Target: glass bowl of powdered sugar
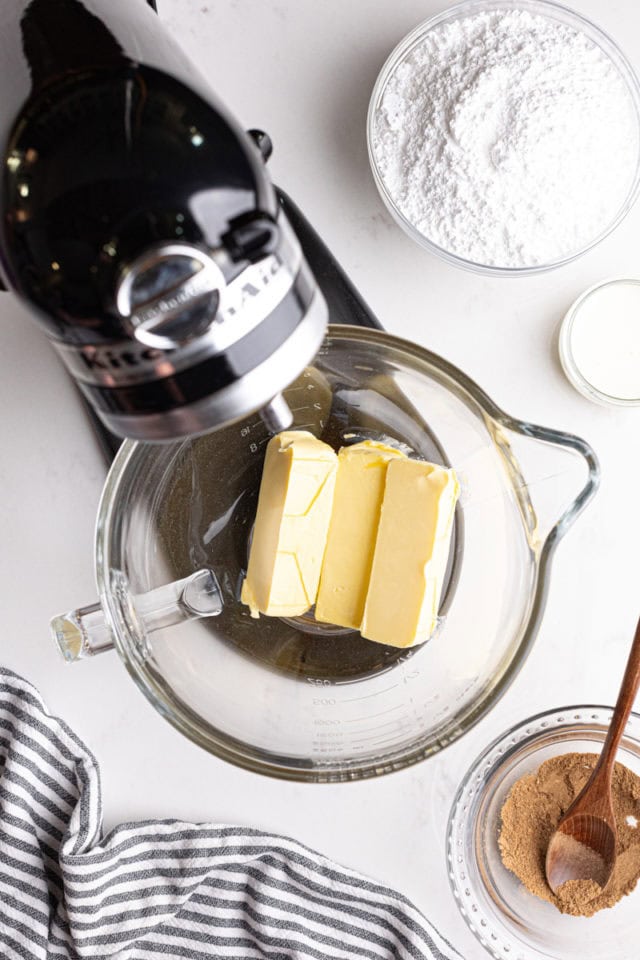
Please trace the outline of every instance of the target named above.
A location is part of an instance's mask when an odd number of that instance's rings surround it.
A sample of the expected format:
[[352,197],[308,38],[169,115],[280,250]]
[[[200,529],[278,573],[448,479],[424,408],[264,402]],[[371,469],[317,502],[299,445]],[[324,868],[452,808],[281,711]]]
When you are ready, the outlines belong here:
[[640,939],[640,886],[635,885],[640,874],[640,714],[632,713],[616,757],[613,797],[618,835],[617,864],[610,882],[597,900],[584,891],[581,899],[557,901],[547,886],[544,874],[544,858],[549,837],[560,817],[589,776],[602,749],[613,711],[610,707],[586,705],[552,710],[532,717],[510,729],[488,746],[469,768],[452,805],[447,838],[448,873],[453,892],[465,922],[491,956],[507,960],[638,960]]
[[392,215],[415,241],[453,264],[497,275],[521,275],[547,270],[576,259],[608,235],[631,209],[640,185],[640,86],[632,67],[612,39],[584,17],[549,0],[468,0],[419,25],[394,50],[379,75],[370,101],[367,133],[370,162],[377,187]]

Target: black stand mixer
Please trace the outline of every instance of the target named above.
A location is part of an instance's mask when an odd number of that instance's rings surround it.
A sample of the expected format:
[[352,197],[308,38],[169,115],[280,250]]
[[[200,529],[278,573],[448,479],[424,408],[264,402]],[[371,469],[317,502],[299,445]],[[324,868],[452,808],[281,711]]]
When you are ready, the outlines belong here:
[[3,9],[0,48],[4,71],[2,129],[5,173],[1,196],[0,266],[5,286],[26,302],[51,339],[89,404],[110,454],[124,437],[156,442],[199,435],[258,410],[272,432],[288,427],[292,417],[281,394],[317,354],[326,329],[328,304],[331,321],[378,325],[297,207],[271,184],[264,165],[271,151],[270,139],[260,131],[243,132],[168,36],[160,20],[142,0],[16,0]]
[[[0,55],[4,176],[0,197],[0,272],[6,288],[18,294],[44,328],[85,397],[111,465],[98,510],[94,558],[97,601],[53,620],[52,635],[67,662],[115,648],[136,684],[163,717],[204,749],[253,771],[312,782],[372,777],[415,763],[456,739],[486,712],[506,689],[530,650],[544,607],[552,550],[598,487],[597,461],[583,440],[508,417],[460,370],[419,346],[385,334],[299,209],[269,181],[265,165],[272,147],[266,134],[240,130],[169,37],[145,0],[5,0],[0,11]],[[391,442],[416,458],[455,467],[463,481],[435,638],[411,651],[372,643],[358,633],[303,617],[253,619],[240,597],[269,435],[290,425],[310,431],[337,449],[359,438]],[[570,497],[541,497],[520,464],[520,448],[536,466],[534,478],[565,478]]]

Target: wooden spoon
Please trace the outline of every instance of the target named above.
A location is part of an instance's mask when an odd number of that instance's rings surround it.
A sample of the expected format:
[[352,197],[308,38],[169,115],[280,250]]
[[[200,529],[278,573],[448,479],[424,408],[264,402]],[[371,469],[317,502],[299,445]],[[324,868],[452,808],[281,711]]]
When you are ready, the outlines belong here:
[[617,836],[611,790],[611,785],[616,753],[640,685],[640,620],[636,630],[617,701],[602,752],[590,778],[562,818],[548,845],[545,864],[546,878],[555,895],[563,884],[572,880],[594,880],[603,891],[615,867]]

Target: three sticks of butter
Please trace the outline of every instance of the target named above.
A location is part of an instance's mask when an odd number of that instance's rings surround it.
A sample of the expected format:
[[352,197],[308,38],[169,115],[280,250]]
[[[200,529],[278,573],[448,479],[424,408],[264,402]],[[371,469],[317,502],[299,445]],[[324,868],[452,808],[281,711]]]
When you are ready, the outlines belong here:
[[315,605],[315,619],[359,630],[365,639],[404,648],[426,641],[435,628],[447,562],[455,505],[460,493],[454,471],[422,461],[408,459],[401,451],[369,440],[342,448],[337,456],[329,446],[305,431],[287,431],[272,438],[267,449],[248,568],[240,599],[250,607],[252,615],[299,616]]

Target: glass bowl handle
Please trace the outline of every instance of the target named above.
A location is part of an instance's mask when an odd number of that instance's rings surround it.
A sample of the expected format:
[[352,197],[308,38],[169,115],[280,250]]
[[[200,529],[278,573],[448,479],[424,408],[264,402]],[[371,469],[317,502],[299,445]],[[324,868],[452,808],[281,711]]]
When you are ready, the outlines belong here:
[[575,435],[502,416],[497,426],[496,441],[503,455],[518,478],[513,484],[520,496],[521,504],[529,526],[532,544],[548,553],[562,537],[594,496],[600,484],[600,466],[595,452],[587,442]]
[[[215,574],[209,569],[203,569],[182,580],[170,583],[133,597],[136,616],[147,634],[160,629],[190,620],[219,615],[223,608],[222,594]],[[95,603],[53,618],[50,625],[52,637],[63,658],[69,663],[91,657],[114,648],[115,642],[101,603]]]

